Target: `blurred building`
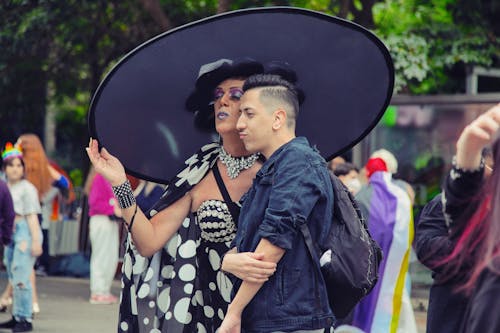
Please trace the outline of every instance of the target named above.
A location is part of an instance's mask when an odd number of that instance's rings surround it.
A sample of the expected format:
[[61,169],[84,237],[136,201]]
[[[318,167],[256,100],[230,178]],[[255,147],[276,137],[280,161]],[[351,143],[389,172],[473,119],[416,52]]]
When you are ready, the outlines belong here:
[[416,192],[415,205],[415,218],[417,218],[419,210],[439,192],[444,177],[450,166],[452,157],[455,152],[455,143],[464,127],[480,114],[500,102],[500,93],[489,93],[485,94],[418,96],[394,96],[389,107],[380,122],[366,138],[353,149],[353,162],[358,165],[364,165],[371,152],[381,148],[385,148],[393,153],[398,161],[398,173],[394,176],[410,183]]

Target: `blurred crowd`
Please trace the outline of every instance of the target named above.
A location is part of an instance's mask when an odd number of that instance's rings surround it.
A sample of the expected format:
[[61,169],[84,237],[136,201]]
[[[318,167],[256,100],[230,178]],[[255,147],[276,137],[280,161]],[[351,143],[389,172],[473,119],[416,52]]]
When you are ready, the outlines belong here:
[[[434,283],[430,291],[427,324],[427,332],[455,332],[464,327],[471,332],[494,332],[491,327],[498,329],[498,316],[486,307],[495,305],[500,289],[498,281],[498,211],[499,179],[494,167],[498,156],[499,142],[496,138],[500,116],[500,106],[496,106],[472,122],[462,133],[457,143],[457,153],[452,162],[452,167],[438,192],[414,217],[415,190],[410,183],[398,178],[398,161],[390,151],[383,149],[374,151],[363,166],[355,165],[346,155],[333,158],[328,165],[330,172],[337,177],[356,198],[372,236],[382,248],[384,254],[377,286],[347,317],[340,320],[337,332],[389,332],[397,322],[397,332],[418,332],[417,325],[410,300],[411,286],[409,267],[412,250],[417,254],[419,260],[433,272]],[[61,274],[57,269],[58,248],[51,237],[58,237],[58,225],[67,220],[88,221],[88,231],[79,229],[77,234],[86,233],[91,248],[90,257],[78,265],[81,272],[73,275],[90,277],[89,303],[94,304],[113,304],[118,302],[117,296],[111,294],[111,284],[118,271],[121,244],[126,236],[123,228],[120,209],[110,183],[91,168],[81,193],[77,195],[68,174],[56,163],[48,159],[39,138],[33,134],[24,134],[14,143],[7,143],[2,152],[2,176],[0,180],[0,237],[9,284],[0,296],[0,311],[12,311],[12,320],[0,324],[0,328],[10,328],[17,332],[30,331],[37,313],[41,311],[37,296],[36,277],[48,274]],[[159,200],[165,188],[155,183],[130,177],[137,203],[143,211],[147,211]],[[81,244],[74,244],[77,252],[82,250]]]

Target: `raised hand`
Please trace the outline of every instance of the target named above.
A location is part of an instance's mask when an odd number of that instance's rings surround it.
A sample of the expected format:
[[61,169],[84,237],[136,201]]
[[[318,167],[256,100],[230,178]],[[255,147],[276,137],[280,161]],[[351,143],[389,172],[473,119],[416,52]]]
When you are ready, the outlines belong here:
[[90,160],[96,171],[109,181],[112,186],[117,186],[123,183],[127,180],[125,170],[121,162],[117,158],[112,155],[103,147],[99,153],[98,145],[98,141],[94,139],[90,138],[89,145],[86,149],[88,155]]
[[482,149],[493,142],[497,138],[500,127],[500,103],[491,108],[464,128],[457,142],[457,153],[456,157],[458,166],[465,169],[474,169],[478,167],[480,163]]

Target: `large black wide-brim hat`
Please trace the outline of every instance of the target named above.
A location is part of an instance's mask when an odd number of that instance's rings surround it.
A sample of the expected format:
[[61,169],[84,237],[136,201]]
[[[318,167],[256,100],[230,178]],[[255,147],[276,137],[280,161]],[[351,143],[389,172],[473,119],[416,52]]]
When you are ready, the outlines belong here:
[[369,31],[354,23],[314,11],[287,7],[270,7],[235,11],[203,19],[166,32],[144,43],[125,56],[108,74],[94,95],[89,114],[89,133],[123,162],[128,173],[142,178],[165,183],[175,174],[182,162],[210,140],[210,135],[205,131],[197,130],[193,124],[193,113],[186,111],[186,104],[194,89],[200,66],[222,59],[236,59],[251,58],[261,63],[278,61],[287,63],[297,72],[298,82],[306,97],[297,121],[297,135],[304,135],[317,146],[324,157],[328,159],[350,148],[366,136],[377,123],[388,105],[393,91],[394,72],[391,57],[382,42]]

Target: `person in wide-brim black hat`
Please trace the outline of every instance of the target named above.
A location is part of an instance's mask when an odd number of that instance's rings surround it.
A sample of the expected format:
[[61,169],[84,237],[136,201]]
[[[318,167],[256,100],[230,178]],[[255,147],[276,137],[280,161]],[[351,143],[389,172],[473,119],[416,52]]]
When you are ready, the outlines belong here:
[[246,59],[235,62],[227,59],[220,59],[220,60],[201,66],[195,86],[195,90],[190,94],[186,102],[186,109],[194,113],[195,126],[199,129],[212,132],[215,132],[215,117],[213,107],[214,95],[214,91],[218,84],[229,78],[237,78],[244,79],[250,75],[263,72],[263,65],[250,59]]
[[[295,73],[289,64],[276,61],[267,63],[264,65],[250,58],[245,58],[234,61],[226,59],[221,59],[211,63],[201,66],[195,86],[195,90],[188,96],[186,103],[186,107],[188,111],[194,112],[194,119],[195,127],[203,131],[215,132],[215,117],[213,108],[214,104],[214,88],[221,82],[229,78],[238,79],[244,79],[252,75],[263,73],[279,75],[291,82],[296,82],[297,78]],[[301,105],[305,98],[304,92],[298,88],[299,101]]]
[[[198,152],[185,162],[185,167],[171,181],[165,193],[147,214],[138,209],[122,166],[119,160],[104,149],[99,153],[96,139],[91,141],[87,151],[96,171],[102,174],[114,187],[114,191],[122,209],[123,217],[134,242],[134,247],[129,244],[124,260],[123,288],[120,309],[119,332],[141,332],[151,329],[149,323],[155,322],[156,328],[163,332],[214,332],[220,326],[228,305],[232,291],[232,283],[221,270],[222,257],[229,249],[230,242],[234,239],[239,212],[238,200],[247,190],[261,165],[258,154],[250,154],[244,147],[236,127],[239,116],[239,100],[243,93],[242,86],[246,77],[265,71],[261,63],[248,59],[237,61],[222,59],[202,66],[194,90],[187,99],[186,106],[189,111],[193,112],[197,128],[218,133],[222,141],[203,146]],[[275,264],[261,261],[248,254],[237,254],[226,259],[227,266],[241,278],[258,281],[273,273]],[[178,235],[168,243],[168,251],[160,251],[174,235]],[[203,304],[203,300],[210,300],[210,304]],[[146,295],[158,295],[152,299]],[[137,262],[145,263],[138,267]],[[155,319],[159,314],[162,320]],[[200,301],[190,302],[192,298]],[[211,311],[205,309],[210,305]]]
[[[91,136],[96,138],[122,161],[128,173],[138,177],[162,183],[167,183],[178,166],[211,137],[207,132],[193,129],[191,116],[184,110],[200,66],[222,58],[237,59],[249,57],[263,63],[277,61],[289,63],[300,79],[300,86],[307,96],[302,106],[297,134],[308,137],[326,159],[345,151],[363,138],[376,124],[388,105],[392,92],[394,73],[389,53],[381,41],[370,32],[357,24],[321,13],[297,8],[268,7],[235,11],[197,21],[169,31],[149,40],[126,55],[109,73],[99,87],[93,98],[89,114],[89,127]],[[123,133],[127,134],[128,140],[123,140]]]
[[[392,63],[387,49],[372,33],[353,23],[321,13],[295,8],[280,7],[243,10],[210,17],[169,31],[146,42],[129,53],[113,68],[100,85],[93,98],[89,114],[89,133],[122,161],[128,173],[144,179],[170,184],[161,205],[154,208],[151,215],[162,215],[172,207],[164,208],[176,201],[187,200],[185,194],[195,186],[200,186],[212,177],[204,177],[218,156],[217,144],[205,146],[194,156],[188,156],[210,138],[210,108],[205,104],[210,94],[191,92],[200,65],[224,58],[236,59],[250,56],[263,64],[276,60],[289,63],[300,78],[300,85],[307,96],[301,111],[297,134],[308,137],[327,159],[350,147],[363,138],[377,123],[390,100],[394,77]],[[213,307],[197,286],[195,277],[204,272],[207,261],[196,259],[190,240],[215,236],[210,232],[196,236],[199,226],[218,228],[212,221],[193,223],[194,217],[189,218],[181,225],[177,235],[166,246],[163,255],[155,255],[150,261],[136,260],[132,268],[132,252],[128,251],[124,263],[124,282],[131,292],[123,294],[119,326],[121,331],[150,331],[155,328],[163,332],[216,331],[215,322],[224,317],[224,310]],[[220,271],[216,282],[209,285],[210,290],[220,290],[225,302],[232,285]],[[191,326],[204,316],[190,310],[192,306],[212,319],[198,328]],[[215,270],[220,263],[218,251],[208,251],[210,263]],[[222,112],[214,119],[218,133],[222,129],[226,115]],[[135,213],[133,207],[124,209],[126,222],[130,224]],[[230,174],[235,177],[240,166],[249,165],[248,160],[242,163],[234,163]],[[172,179],[176,166],[187,159],[185,169]],[[196,127],[192,125],[192,115],[186,112],[186,99],[188,108],[196,113]],[[109,162],[116,161],[104,150],[100,157]],[[147,313],[142,317],[124,317],[124,313]],[[144,221],[141,212],[137,212],[135,225]],[[90,148],[91,155],[97,154],[97,145],[94,141]],[[159,295],[145,306],[150,295]],[[229,137],[221,135],[225,147]],[[163,274],[157,280],[158,270],[159,266]],[[123,185],[117,189],[130,193]],[[204,71],[198,77],[201,85]],[[175,228],[176,224],[169,224],[169,228]],[[139,325],[143,330],[135,330]]]

